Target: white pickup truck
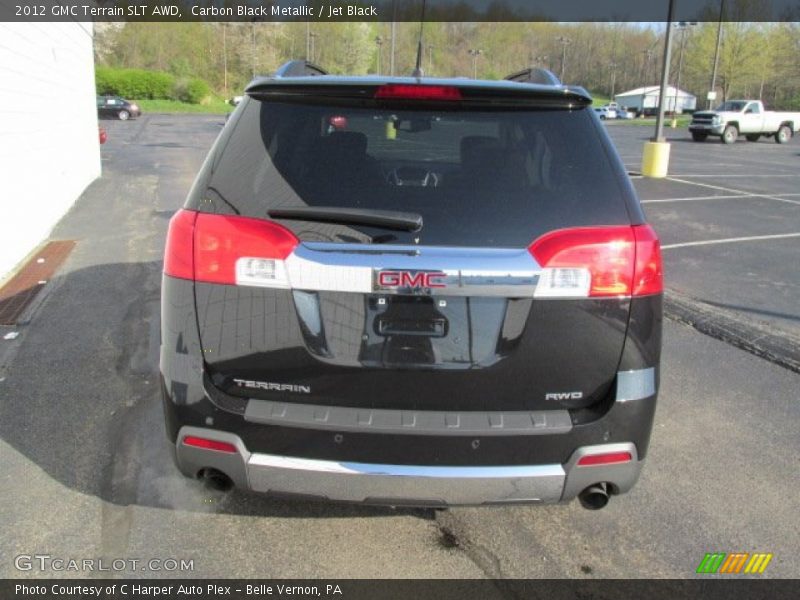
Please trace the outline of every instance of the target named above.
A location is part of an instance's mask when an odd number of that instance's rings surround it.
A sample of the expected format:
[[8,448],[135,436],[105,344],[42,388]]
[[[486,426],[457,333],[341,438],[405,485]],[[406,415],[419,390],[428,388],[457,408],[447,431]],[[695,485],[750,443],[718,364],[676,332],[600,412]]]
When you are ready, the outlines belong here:
[[731,144],[735,142],[740,134],[745,136],[748,141],[757,141],[762,136],[774,138],[777,143],[786,143],[791,139],[792,135],[800,130],[800,112],[786,112],[766,111],[761,101],[755,100],[731,100],[724,102],[713,111],[700,111],[694,113],[689,129],[695,142],[704,142],[709,135],[721,137],[724,143]]

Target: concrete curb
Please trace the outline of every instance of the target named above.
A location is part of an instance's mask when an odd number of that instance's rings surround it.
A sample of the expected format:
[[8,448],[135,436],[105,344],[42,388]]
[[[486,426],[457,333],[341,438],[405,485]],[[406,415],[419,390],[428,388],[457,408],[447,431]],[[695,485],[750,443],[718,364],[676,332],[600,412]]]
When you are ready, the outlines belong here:
[[672,290],[666,290],[664,300],[664,313],[667,318],[686,324],[703,333],[717,339],[721,340],[787,369],[800,373],[800,339],[793,333],[778,329],[763,322],[744,318],[739,313],[708,304]]

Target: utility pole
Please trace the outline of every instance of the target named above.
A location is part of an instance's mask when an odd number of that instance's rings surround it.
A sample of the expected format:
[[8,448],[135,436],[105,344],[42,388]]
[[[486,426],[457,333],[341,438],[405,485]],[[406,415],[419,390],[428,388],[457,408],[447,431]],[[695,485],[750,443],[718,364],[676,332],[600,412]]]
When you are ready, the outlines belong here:
[[613,103],[614,99],[616,78],[616,71],[617,65],[616,61],[617,55],[617,43],[618,39],[619,29],[615,27],[612,49],[612,56],[610,66],[612,73],[610,96],[610,99]]
[[256,45],[255,24],[255,20],[253,20],[251,24],[252,40],[252,77],[255,78],[256,74]]
[[375,37],[375,41],[377,48],[377,67],[376,71],[377,75],[381,75],[382,46],[384,42],[383,38],[379,35]]
[[468,52],[469,55],[472,56],[473,64],[473,79],[477,79],[477,60],[479,56],[483,54],[483,50],[479,49],[469,49]]
[[645,86],[652,81],[650,68],[651,62],[654,56],[654,53],[652,49],[648,49],[644,51],[646,58],[645,63],[644,76]]
[[311,32],[309,38],[310,36],[310,59],[307,59],[311,62],[315,62],[315,56],[316,52],[315,45],[315,41],[318,36],[318,33]]
[[395,76],[395,62],[396,40],[396,32],[397,0],[393,0],[392,3],[393,16],[392,17],[390,39],[390,75]]
[[227,100],[228,97],[228,80],[227,57],[227,40],[226,42],[227,23],[222,21],[223,37],[223,60],[224,82],[224,95]]
[[310,56],[311,52],[310,47],[311,34],[310,29],[310,21],[306,21],[306,47],[305,60],[310,63]]
[[616,62],[612,62],[609,66],[612,71],[611,85],[610,92],[610,98],[613,102],[615,93],[616,73],[617,66],[618,66]]
[[710,87],[710,91],[708,96],[707,109],[711,109],[713,99],[711,98],[715,96],[715,89],[718,66],[719,55],[720,51],[722,37],[724,10],[725,0],[720,0],[720,10],[718,24],[718,28],[712,75]]
[[559,36],[555,38],[557,42],[562,45],[561,69],[560,78],[563,83],[564,81],[566,59],[566,51],[567,47],[572,41],[571,39],[564,36]]

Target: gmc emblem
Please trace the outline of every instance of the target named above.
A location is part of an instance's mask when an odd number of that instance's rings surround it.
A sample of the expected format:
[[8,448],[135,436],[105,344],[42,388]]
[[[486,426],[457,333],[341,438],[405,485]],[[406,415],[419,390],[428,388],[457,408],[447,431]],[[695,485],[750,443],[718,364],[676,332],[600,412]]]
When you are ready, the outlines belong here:
[[442,272],[425,272],[393,271],[387,270],[379,272],[378,277],[378,286],[382,288],[443,288],[447,285],[442,281],[447,275]]

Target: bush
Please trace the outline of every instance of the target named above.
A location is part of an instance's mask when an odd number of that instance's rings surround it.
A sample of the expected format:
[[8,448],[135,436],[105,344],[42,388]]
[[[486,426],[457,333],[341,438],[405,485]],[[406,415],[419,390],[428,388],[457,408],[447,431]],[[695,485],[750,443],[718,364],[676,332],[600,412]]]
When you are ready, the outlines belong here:
[[98,94],[118,95],[126,98],[145,99],[170,99],[174,97],[175,82],[174,77],[167,73],[134,69],[118,69],[99,66],[96,70],[96,86]]
[[791,111],[800,111],[800,95],[784,101],[783,105],[780,109]]
[[97,94],[102,95],[117,95],[130,99],[162,99],[175,100],[195,104],[199,104],[211,96],[211,88],[204,80],[197,78],[182,78],[177,80],[173,75],[164,72],[135,69],[123,69],[107,67],[97,67],[95,75]]
[[211,95],[211,91],[210,87],[204,80],[197,78],[192,78],[187,80],[180,80],[175,87],[175,95],[176,99],[187,103],[196,104],[200,104]]

